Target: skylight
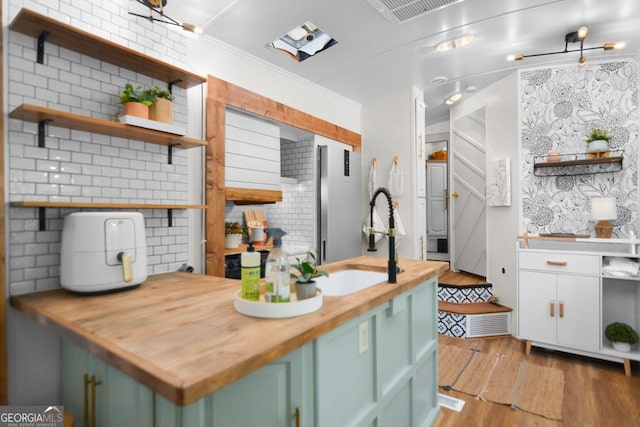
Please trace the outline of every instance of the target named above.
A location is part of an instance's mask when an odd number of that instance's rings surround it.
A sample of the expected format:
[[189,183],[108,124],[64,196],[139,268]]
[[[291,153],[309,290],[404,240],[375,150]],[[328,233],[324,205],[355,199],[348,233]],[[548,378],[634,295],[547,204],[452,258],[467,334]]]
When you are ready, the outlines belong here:
[[279,38],[270,43],[266,46],[272,47],[298,61],[301,62],[330,47],[338,43],[336,40],[318,28],[311,22],[308,21],[302,25],[294,28]]

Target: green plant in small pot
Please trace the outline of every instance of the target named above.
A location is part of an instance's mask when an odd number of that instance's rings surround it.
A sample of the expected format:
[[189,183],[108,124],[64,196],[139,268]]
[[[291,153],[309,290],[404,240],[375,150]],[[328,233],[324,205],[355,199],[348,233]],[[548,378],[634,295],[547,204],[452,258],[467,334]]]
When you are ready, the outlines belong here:
[[238,222],[225,222],[225,248],[229,249],[233,249],[239,246],[242,240],[243,229],[242,225]]
[[[594,154],[593,156],[587,156],[590,158],[603,157],[607,157],[609,150],[609,142],[611,139],[611,137],[607,130],[598,128],[593,128],[590,133],[585,140],[588,145],[587,153]],[[603,154],[607,153],[607,155]]]
[[124,105],[124,114],[133,116],[145,119],[149,119],[149,108],[152,104],[152,102],[139,85],[135,89],[131,83],[127,83],[123,91],[119,95],[120,103]]
[[296,295],[298,300],[303,300],[312,297],[316,295],[316,282],[312,279],[322,276],[327,277],[330,275],[325,271],[317,269],[317,256],[313,251],[309,251],[303,261],[296,257],[296,262],[291,266],[297,270],[299,274],[291,273],[290,275],[292,279],[296,279],[295,286]]
[[167,89],[163,89],[157,86],[153,86],[143,91],[145,95],[152,103],[149,112],[149,119],[165,123],[173,123],[172,101],[174,100],[174,96]]
[[605,336],[612,342],[614,349],[624,352],[629,352],[631,345],[637,343],[639,339],[638,334],[632,327],[627,324],[619,322],[615,322],[608,325],[605,330]]

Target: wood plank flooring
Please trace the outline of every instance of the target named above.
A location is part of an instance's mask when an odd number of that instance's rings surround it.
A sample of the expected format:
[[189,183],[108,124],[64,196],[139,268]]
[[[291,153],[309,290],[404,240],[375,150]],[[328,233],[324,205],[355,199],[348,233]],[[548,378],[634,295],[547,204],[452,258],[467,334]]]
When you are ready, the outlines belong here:
[[454,285],[465,285],[482,284],[486,283],[486,278],[481,276],[476,275],[464,272],[454,272],[450,270],[445,272],[438,275],[439,282]]
[[[565,387],[562,422],[549,420],[542,417],[511,409],[507,406],[477,400],[473,397],[456,391],[439,392],[465,400],[465,405],[461,413],[441,407],[441,414],[436,423],[436,427],[481,426],[501,427],[522,426],[618,426],[622,427],[640,426],[640,363],[632,362],[632,377],[625,377],[623,364],[611,362],[533,347],[531,354],[528,359],[530,363],[562,369],[565,374]],[[463,339],[440,335],[439,343],[468,348],[475,348],[486,353],[500,353],[516,358],[525,358],[525,346],[523,342],[511,337],[504,337],[473,339]]]

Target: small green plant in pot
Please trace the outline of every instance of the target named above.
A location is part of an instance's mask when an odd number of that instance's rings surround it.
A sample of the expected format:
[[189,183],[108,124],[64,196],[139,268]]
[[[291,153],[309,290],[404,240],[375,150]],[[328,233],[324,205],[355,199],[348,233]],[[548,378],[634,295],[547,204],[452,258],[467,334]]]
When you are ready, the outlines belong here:
[[605,330],[605,335],[613,344],[615,350],[627,352],[630,351],[631,345],[637,343],[639,339],[638,334],[632,327],[627,324],[619,322],[615,322],[608,325]]
[[152,102],[139,85],[135,89],[131,83],[126,83],[123,91],[119,95],[120,103],[124,104],[124,111],[125,115],[129,115],[145,119],[149,119],[149,108],[152,104]]
[[173,123],[172,103],[174,96],[167,89],[163,89],[157,86],[154,86],[144,90],[144,95],[152,102],[149,113],[149,119],[165,123]]
[[598,128],[593,128],[590,133],[585,140],[588,145],[587,153],[596,153],[596,157],[600,157],[600,153],[605,153],[609,151],[609,147],[608,145],[611,137],[607,130]]
[[237,248],[240,244],[242,240],[243,229],[242,225],[238,222],[225,222],[225,248],[230,249]]
[[316,295],[316,282],[312,279],[322,276],[327,277],[330,275],[325,271],[317,269],[317,256],[313,251],[309,251],[306,256],[302,261],[298,258],[296,258],[296,262],[291,266],[298,271],[299,274],[291,273],[291,278],[296,280],[295,285],[295,290],[298,301],[299,300],[307,299]]

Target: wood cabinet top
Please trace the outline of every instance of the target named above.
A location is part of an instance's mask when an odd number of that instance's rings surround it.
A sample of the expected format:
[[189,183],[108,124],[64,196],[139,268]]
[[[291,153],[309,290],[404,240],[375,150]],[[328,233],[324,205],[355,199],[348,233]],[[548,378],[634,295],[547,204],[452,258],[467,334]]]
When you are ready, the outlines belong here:
[[[151,276],[137,289],[96,296],[83,296],[61,289],[11,297],[11,304],[20,311],[62,335],[178,405],[187,405],[250,373],[398,295],[407,291],[448,268],[448,263],[411,260],[400,260],[399,264],[404,271],[398,275],[398,284],[382,283],[356,293],[340,297],[324,297],[323,306],[316,312],[303,316],[286,319],[262,319],[247,317],[234,310],[234,295],[240,288],[240,281],[180,272],[167,273]],[[323,266],[328,271],[355,268],[383,271],[386,267],[386,257],[360,257]]]
[[48,33],[46,41],[118,66],[123,67],[183,88],[187,88],[204,83],[207,78],[162,61],[158,59],[141,53],[65,23],[27,9],[22,9],[16,16],[10,25],[10,29],[25,34],[38,38],[44,32]]

